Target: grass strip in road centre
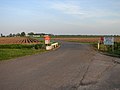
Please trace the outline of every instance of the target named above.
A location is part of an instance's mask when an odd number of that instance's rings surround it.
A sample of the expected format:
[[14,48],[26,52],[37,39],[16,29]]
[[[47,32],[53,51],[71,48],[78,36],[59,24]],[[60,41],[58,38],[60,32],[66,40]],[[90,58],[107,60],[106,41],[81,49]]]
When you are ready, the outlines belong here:
[[45,49],[36,49],[38,50],[34,49],[0,49],[0,61],[5,60],[6,60],[19,57],[29,55],[40,53],[45,52]]

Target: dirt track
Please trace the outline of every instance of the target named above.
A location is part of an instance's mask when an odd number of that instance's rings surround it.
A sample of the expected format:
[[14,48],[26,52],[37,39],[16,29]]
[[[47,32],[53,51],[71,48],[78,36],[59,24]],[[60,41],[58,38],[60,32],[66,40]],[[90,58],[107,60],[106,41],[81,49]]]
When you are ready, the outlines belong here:
[[0,62],[0,90],[120,90],[120,64],[114,62],[114,60],[120,60],[120,59],[107,56],[100,54],[97,52],[93,50],[91,46],[82,44],[67,42],[62,42],[62,44],[61,48],[55,51],[49,52],[47,53],[24,57],[9,61],[4,61]]

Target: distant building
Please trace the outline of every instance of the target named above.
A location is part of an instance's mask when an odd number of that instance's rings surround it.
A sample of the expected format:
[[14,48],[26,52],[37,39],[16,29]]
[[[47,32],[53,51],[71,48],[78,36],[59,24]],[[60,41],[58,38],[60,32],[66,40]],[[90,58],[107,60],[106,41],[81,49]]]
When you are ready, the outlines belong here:
[[28,35],[26,36],[35,37],[42,37],[47,34],[41,33],[37,33],[32,35]]
[[41,35],[33,35],[33,37],[41,37]]

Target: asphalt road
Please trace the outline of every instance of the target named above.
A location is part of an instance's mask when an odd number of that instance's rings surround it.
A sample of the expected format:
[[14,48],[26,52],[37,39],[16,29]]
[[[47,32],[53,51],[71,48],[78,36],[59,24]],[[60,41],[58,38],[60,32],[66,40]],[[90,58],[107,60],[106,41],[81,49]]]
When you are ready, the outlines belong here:
[[101,54],[97,52],[89,45],[75,43],[67,42],[62,42],[61,46],[58,50],[52,51],[46,53],[34,55],[32,56],[28,56],[12,60],[0,62],[0,90],[120,90],[120,64],[113,61],[116,60],[120,60],[120,59],[107,56]]

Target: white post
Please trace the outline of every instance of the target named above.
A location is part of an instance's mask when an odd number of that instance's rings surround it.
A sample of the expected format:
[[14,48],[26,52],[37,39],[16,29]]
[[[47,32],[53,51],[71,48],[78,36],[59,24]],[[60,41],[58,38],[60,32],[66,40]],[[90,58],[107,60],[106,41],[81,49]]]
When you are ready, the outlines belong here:
[[100,48],[100,43],[98,41],[98,51]]

